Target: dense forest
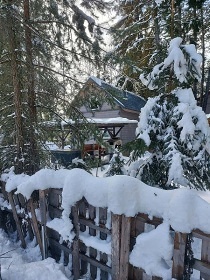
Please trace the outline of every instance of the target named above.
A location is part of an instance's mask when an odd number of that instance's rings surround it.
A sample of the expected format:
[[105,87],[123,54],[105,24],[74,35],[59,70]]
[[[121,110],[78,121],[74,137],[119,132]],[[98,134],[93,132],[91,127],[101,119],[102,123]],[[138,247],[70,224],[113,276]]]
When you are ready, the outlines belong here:
[[[26,172],[31,175],[45,165],[44,151],[43,146],[49,134],[43,124],[50,121],[60,121],[66,118],[75,120],[75,128],[79,119],[83,118],[72,101],[74,97],[90,74],[111,82],[119,87],[132,91],[146,98],[167,93],[177,87],[176,83],[166,84],[166,77],[172,77],[173,73],[169,71],[157,80],[158,88],[154,90],[146,88],[140,80],[139,75],[148,75],[156,64],[160,63],[167,54],[168,46],[172,38],[181,37],[183,44],[194,44],[198,53],[202,55],[201,74],[199,83],[192,74],[185,84],[191,84],[198,104],[205,109],[206,103],[205,95],[209,77],[209,11],[210,1],[201,0],[172,0],[168,1],[122,0],[117,1],[105,0],[57,1],[1,0],[0,5],[0,81],[1,139],[0,156],[2,169],[8,168],[14,165],[16,173]],[[85,119],[79,131],[75,129],[75,135],[77,139],[88,135]]]

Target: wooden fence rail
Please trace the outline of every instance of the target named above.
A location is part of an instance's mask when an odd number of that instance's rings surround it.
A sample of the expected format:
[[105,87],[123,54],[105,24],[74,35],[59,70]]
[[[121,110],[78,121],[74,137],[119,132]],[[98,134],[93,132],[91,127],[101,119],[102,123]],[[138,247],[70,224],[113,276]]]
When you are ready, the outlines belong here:
[[[0,227],[5,229],[8,233],[11,231],[17,231],[18,236],[21,241],[22,247],[26,246],[25,238],[28,233],[31,239],[35,237],[40,248],[43,258],[50,256],[54,258],[58,261],[62,258],[65,266],[72,262],[72,271],[75,280],[85,276],[85,279],[118,280],[161,280],[161,277],[147,275],[143,269],[135,267],[129,263],[129,256],[135,244],[138,235],[147,231],[148,227],[155,228],[163,222],[162,219],[154,217],[152,218],[145,214],[141,213],[134,217],[127,217],[123,215],[117,215],[112,213],[106,208],[95,207],[89,204],[84,198],[76,203],[71,209],[69,216],[73,223],[75,235],[73,242],[65,241],[61,242],[61,236],[56,230],[47,226],[46,217],[48,216],[52,219],[62,217],[62,189],[51,189],[43,191],[39,191],[39,200],[31,198],[28,202],[22,195],[17,195],[12,192],[7,194],[3,183],[1,189],[1,194],[4,200],[8,202],[8,208],[5,202],[0,213]],[[173,262],[171,279],[183,279],[186,269],[187,240],[189,241],[189,235],[185,233],[174,232],[174,245],[172,261]],[[198,229],[190,233],[193,239],[201,239],[201,254],[200,259],[193,257],[192,264],[192,269],[199,271],[201,279],[210,279],[210,234],[206,234]],[[35,209],[39,207],[41,219],[39,221]],[[97,241],[99,245],[96,246]]]

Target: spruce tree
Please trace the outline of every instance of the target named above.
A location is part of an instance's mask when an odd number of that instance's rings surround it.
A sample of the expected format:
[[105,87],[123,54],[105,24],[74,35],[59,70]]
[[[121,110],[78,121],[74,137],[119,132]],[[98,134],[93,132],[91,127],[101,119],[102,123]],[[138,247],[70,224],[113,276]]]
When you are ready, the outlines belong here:
[[146,98],[157,95],[161,93],[160,87],[155,91],[149,91],[142,86],[138,79],[139,74],[147,72],[150,73],[152,68],[164,58],[167,52],[167,41],[179,36],[187,43],[194,43],[196,47],[203,57],[202,74],[202,82],[201,87],[197,87],[194,82],[194,93],[202,106],[205,83],[205,78],[209,61],[207,54],[209,50],[207,43],[209,39],[209,1],[204,0],[198,1],[179,0],[163,1],[158,0],[150,1],[141,0],[139,1],[120,1],[119,10],[121,17],[117,24],[112,28],[113,42],[114,48],[109,54],[112,59],[113,63],[120,65],[119,81],[119,85],[127,89],[135,92]]
[[113,176],[116,175],[124,175],[126,174],[125,165],[125,161],[122,156],[122,155],[118,149],[115,149],[115,151],[110,161],[110,164],[104,176],[107,177]]
[[[181,186],[186,186],[193,188],[204,190],[210,188],[209,182],[210,174],[210,132],[206,116],[200,107],[197,106],[190,83],[195,78],[199,81],[201,77],[199,66],[201,62],[201,56],[197,54],[194,45],[182,45],[181,37],[171,40],[168,50],[168,55],[163,62],[154,67],[153,71],[146,77],[141,76],[142,81],[153,90],[162,84],[163,94],[154,98],[150,98],[141,112],[140,119],[137,130],[137,138],[135,141],[135,148],[131,155],[130,175],[137,177],[146,183],[153,186],[158,186],[165,189],[175,188]],[[160,79],[161,75],[163,79]]]

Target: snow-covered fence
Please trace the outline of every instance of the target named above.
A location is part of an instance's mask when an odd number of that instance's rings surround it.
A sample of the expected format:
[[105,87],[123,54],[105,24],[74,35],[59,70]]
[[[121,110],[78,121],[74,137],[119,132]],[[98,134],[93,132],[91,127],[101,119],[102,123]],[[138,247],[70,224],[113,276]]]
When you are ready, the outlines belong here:
[[[88,279],[115,280],[134,279],[143,280],[148,279],[152,280],[163,279],[182,279],[185,274],[190,272],[192,268],[200,272],[199,277],[194,279],[210,279],[210,205],[198,196],[195,192],[184,189],[169,191],[149,187],[138,180],[127,176],[117,176],[106,178],[96,178],[82,170],[44,170],[28,178],[24,176],[23,178],[15,177],[9,181],[2,185],[1,210],[1,224],[8,232],[16,228],[23,247],[27,246],[24,241],[27,233],[31,239],[35,236],[40,247],[43,257],[52,256],[57,260],[72,268],[75,280],[84,276]],[[190,244],[191,238],[200,240],[200,257],[192,255]],[[199,250],[192,248],[195,253]]]

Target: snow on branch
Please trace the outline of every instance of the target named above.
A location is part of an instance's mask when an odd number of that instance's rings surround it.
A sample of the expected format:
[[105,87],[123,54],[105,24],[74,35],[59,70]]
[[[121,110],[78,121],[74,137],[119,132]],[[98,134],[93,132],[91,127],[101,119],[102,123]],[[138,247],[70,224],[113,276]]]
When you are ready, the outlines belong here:
[[74,14],[73,21],[77,24],[77,28],[81,30],[84,30],[84,21],[86,20],[88,23],[88,28],[90,32],[93,32],[93,28],[95,24],[95,20],[91,17],[89,16],[85,13],[79,8],[75,5],[73,3],[72,8],[73,12],[74,10]]
[[168,50],[168,55],[163,62],[157,65],[153,69],[145,78],[144,74],[140,74],[140,79],[144,85],[148,87],[151,90],[157,89],[159,87],[155,85],[155,82],[159,77],[162,72],[167,69],[173,69],[173,73],[175,77],[181,84],[188,82],[189,77],[193,77],[199,81],[201,80],[201,71],[200,67],[202,60],[202,55],[198,54],[194,45],[193,44],[187,45],[181,45],[182,41],[182,38],[178,37],[171,40]]

